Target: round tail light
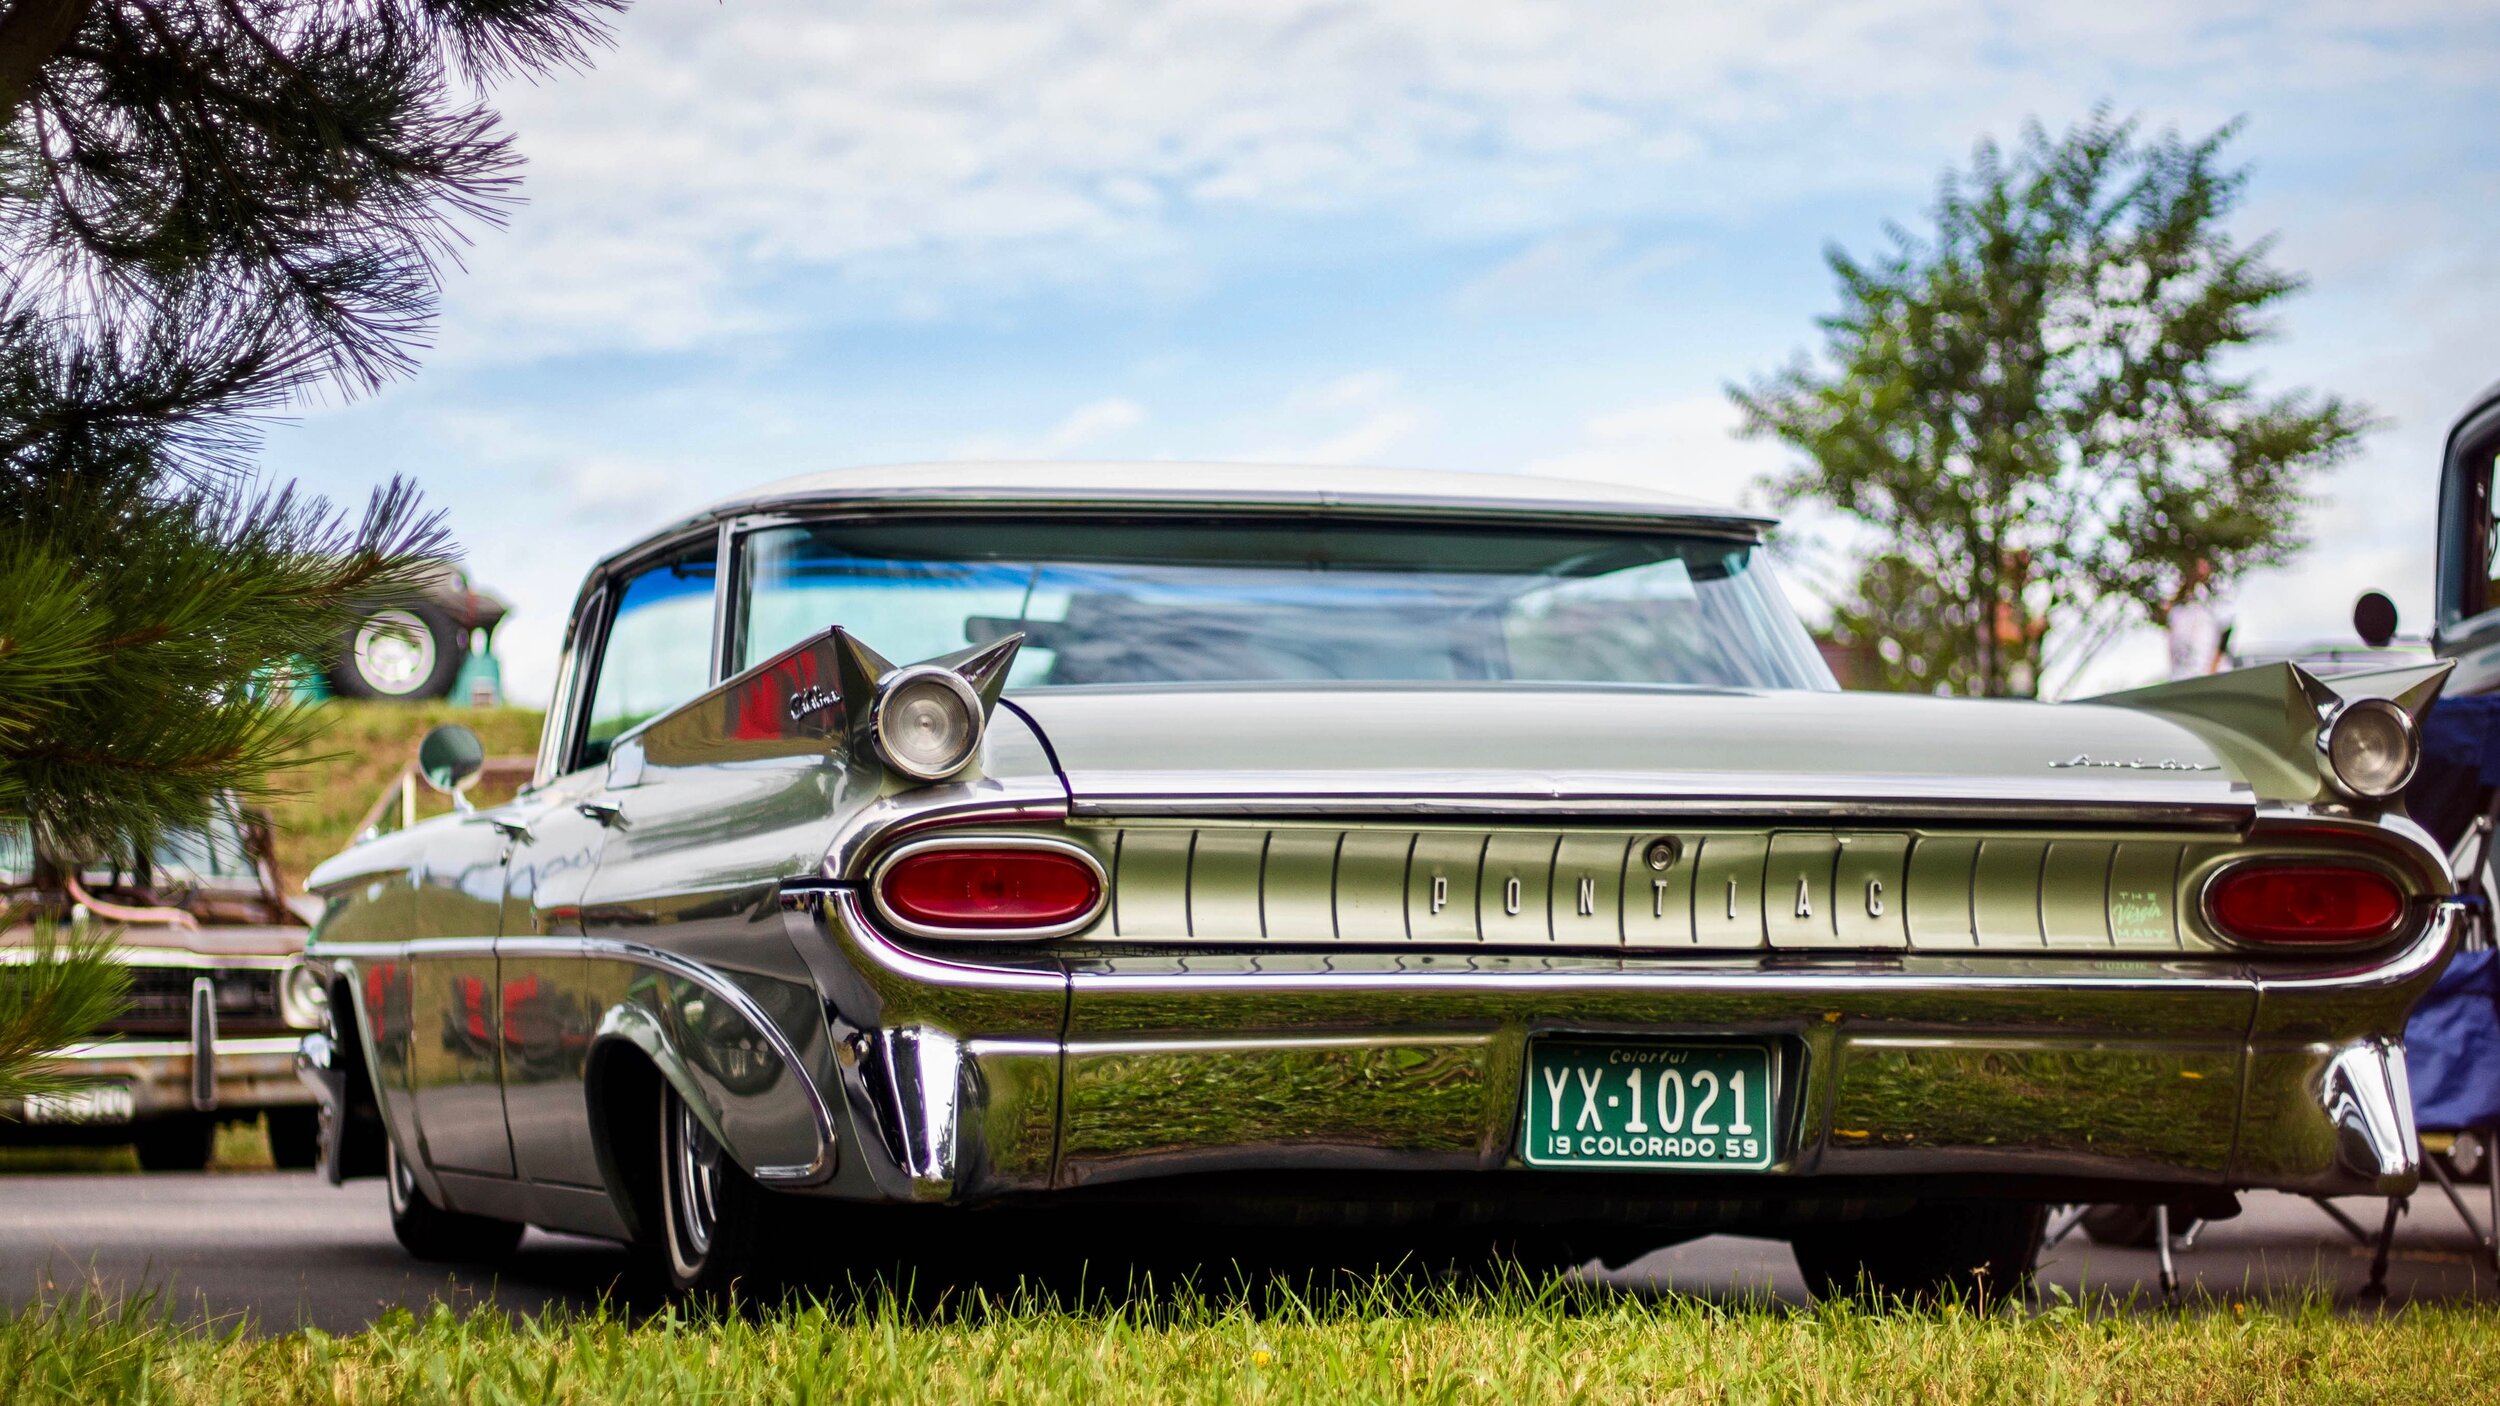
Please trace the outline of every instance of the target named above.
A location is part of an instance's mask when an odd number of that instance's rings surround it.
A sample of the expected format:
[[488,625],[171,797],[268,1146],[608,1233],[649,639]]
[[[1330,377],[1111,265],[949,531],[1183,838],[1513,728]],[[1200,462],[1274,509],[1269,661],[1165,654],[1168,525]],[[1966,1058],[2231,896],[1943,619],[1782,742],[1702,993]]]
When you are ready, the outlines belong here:
[[2373,869],[2329,864],[2249,865],[2225,872],[2209,883],[2206,896],[2207,915],[2224,935],[2246,942],[2265,944],[2340,944],[2372,940],[2394,932],[2407,909],[2403,892],[2385,875]]
[[1105,888],[1100,866],[1081,850],[1054,844],[1009,845],[971,843],[904,850],[880,868],[872,888],[879,911],[905,931],[925,936],[1037,938],[1064,935],[1090,923],[1103,905]]

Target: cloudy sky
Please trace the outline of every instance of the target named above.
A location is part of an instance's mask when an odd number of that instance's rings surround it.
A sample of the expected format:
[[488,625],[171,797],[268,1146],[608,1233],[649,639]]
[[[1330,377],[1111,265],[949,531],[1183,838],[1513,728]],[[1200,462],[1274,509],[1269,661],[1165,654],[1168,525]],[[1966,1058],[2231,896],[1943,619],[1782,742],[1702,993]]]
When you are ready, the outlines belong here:
[[[311,409],[270,436],[270,470],[351,499],[395,472],[417,477],[466,545],[474,574],[517,604],[501,644],[512,694],[543,701],[565,609],[595,556],[731,489],[815,467],[966,456],[1248,458],[1531,471],[1626,479],[1729,500],[1782,462],[1777,448],[1733,439],[1724,388],[1806,349],[1833,296],[1822,247],[1876,248],[1887,220],[1913,221],[1978,136],[2076,122],[2097,102],[2194,134],[2242,116],[2253,183],[2239,233],[2279,236],[2279,260],[2314,281],[2252,364],[2269,387],[2322,387],[2369,401],[2387,423],[2327,487],[2302,564],[2242,591],[2244,637],[2342,636],[2355,592],[2385,586],[2416,625],[2427,618],[2436,451],[2449,419],[2500,367],[2500,13],[2496,0],[2012,5],[1893,0],[1853,5],[1214,0],[1177,4],[638,0],[596,68],[497,95],[527,157],[526,204],[449,275],[440,337],[421,374],[370,399]],[[2130,683],[2157,667],[2158,644],[2138,639],[2107,655],[2091,683]],[[1812,614],[1810,563],[1790,583]]]

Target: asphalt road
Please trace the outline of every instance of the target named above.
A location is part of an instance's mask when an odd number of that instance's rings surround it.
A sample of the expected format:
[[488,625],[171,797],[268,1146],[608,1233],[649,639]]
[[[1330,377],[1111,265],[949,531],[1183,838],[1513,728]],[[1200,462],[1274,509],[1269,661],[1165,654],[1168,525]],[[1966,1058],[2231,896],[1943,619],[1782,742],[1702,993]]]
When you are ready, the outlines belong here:
[[[91,1284],[114,1296],[153,1291],[185,1320],[226,1325],[245,1317],[266,1332],[313,1325],[331,1332],[354,1331],[394,1306],[494,1304],[515,1312],[595,1303],[629,1268],[623,1250],[603,1242],[532,1232],[501,1272],[452,1271],[407,1259],[392,1237],[378,1180],[333,1189],[307,1173],[141,1174],[0,1177],[0,1301],[12,1307]],[[2229,1299],[2296,1296],[2319,1286],[2349,1305],[2366,1278],[2368,1254],[2308,1201],[2259,1194],[2236,1220],[2208,1225],[2178,1261],[2189,1294]],[[1784,1244],[1722,1235],[1661,1251],[1603,1278],[1628,1289],[1803,1304],[1805,1291]],[[2457,1214],[2427,1187],[2399,1229],[2389,1282],[2391,1304],[2493,1295],[2495,1278]],[[2154,1254],[2094,1246],[2078,1233],[2045,1257],[2040,1282],[2079,1295],[2157,1301]],[[2346,1209],[2375,1227],[2382,1202],[2348,1201]]]

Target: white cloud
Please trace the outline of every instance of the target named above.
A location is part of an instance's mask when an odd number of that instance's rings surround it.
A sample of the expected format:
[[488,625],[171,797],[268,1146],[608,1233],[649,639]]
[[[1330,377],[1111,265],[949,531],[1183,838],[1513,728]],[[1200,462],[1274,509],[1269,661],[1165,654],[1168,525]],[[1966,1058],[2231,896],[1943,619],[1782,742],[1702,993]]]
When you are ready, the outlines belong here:
[[[1149,299],[1196,286],[1245,214],[1265,221],[1358,213],[1402,226],[1423,242],[1526,239],[1530,251],[1469,295],[1497,298],[1547,264],[1586,258],[1617,223],[1759,211],[1802,195],[1921,186],[1979,130],[2007,131],[2024,114],[2078,112],[2131,67],[2160,64],[2186,105],[2165,115],[2205,124],[2232,116],[2234,97],[2195,95],[2262,75],[2278,88],[2390,78],[2423,91],[2484,81],[2495,36],[2461,32],[2449,7],[2375,8],[2367,25],[2342,7],[2238,0],[2188,7],[2146,0],[1994,11],[1947,0],[1721,5],[1624,0],[1565,7],[1414,0],[1178,0],[1110,6],[956,3],[823,5],[810,0],[645,0],[591,71],[500,93],[528,158],[527,210],[475,248],[447,329],[447,354],[486,361],[600,347],[686,347],[809,321],[949,316],[1044,288]],[[1642,255],[1595,248],[1633,277]],[[820,297],[792,302],[792,281],[824,283]],[[2446,20],[2440,43],[2423,43],[2419,19]]]
[[1741,416],[1724,394],[1704,393],[1614,410],[1587,420],[1579,446],[1531,461],[1525,471],[1546,476],[1632,484],[1713,502],[1760,507],[1759,481],[1782,467],[1783,453],[1771,442],[1738,438]]
[[968,439],[955,448],[954,457],[965,459],[1011,459],[1045,458],[1066,455],[1089,448],[1144,424],[1148,417],[1145,408],[1133,400],[1115,396],[1080,405],[1039,436],[1026,438],[993,434]]
[[1381,465],[1430,425],[1432,417],[1420,406],[1404,398],[1401,378],[1388,370],[1371,369],[1349,373],[1293,391],[1268,418],[1269,431],[1299,436],[1275,440],[1262,447],[1224,456],[1240,462],[1339,465]]
[[1518,254],[1462,285],[1452,296],[1454,306],[1467,313],[1533,313],[1550,316],[1600,308],[1635,292],[1652,276],[1683,263],[1696,251],[1684,241],[1641,246],[1613,228],[1574,229],[1535,241]]

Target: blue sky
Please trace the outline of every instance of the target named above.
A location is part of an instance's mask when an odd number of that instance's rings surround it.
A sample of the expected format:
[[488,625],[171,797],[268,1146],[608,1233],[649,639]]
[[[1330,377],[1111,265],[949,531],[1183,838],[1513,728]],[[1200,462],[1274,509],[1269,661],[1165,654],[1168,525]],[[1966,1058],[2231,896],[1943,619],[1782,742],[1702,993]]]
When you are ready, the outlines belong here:
[[[348,500],[395,472],[416,476],[466,545],[474,575],[516,603],[501,649],[515,697],[544,699],[565,611],[588,563],[632,536],[739,487],[820,466],[957,457],[1261,458],[1539,472],[1635,481],[1728,500],[1783,462],[1775,446],[1735,440],[1723,389],[1808,348],[1833,295],[1821,248],[1874,249],[1887,219],[1916,223],[1944,169],[2033,116],[2059,129],[2102,102],[2193,134],[2240,116],[2254,179],[2238,232],[2278,237],[2278,259],[2314,281],[2250,364],[2273,387],[2322,387],[2369,401],[2389,422],[2324,488],[2307,557],[2239,593],[2245,637],[2340,637],[2357,590],[2388,587],[2412,623],[2427,621],[2436,450],[2448,420],[2500,362],[2500,4],[2225,3],[1751,5],[1376,3],[1005,4],[640,0],[595,68],[497,94],[527,160],[524,205],[448,273],[438,342],[419,375],[367,399],[308,407],[269,436],[268,470]],[[1844,561],[1846,534],[1812,532],[1789,582],[1803,610]],[[2154,640],[2115,646],[2076,687],[2133,683],[2159,667]]]

